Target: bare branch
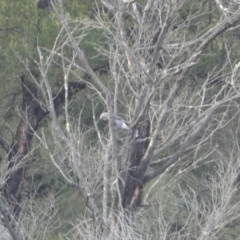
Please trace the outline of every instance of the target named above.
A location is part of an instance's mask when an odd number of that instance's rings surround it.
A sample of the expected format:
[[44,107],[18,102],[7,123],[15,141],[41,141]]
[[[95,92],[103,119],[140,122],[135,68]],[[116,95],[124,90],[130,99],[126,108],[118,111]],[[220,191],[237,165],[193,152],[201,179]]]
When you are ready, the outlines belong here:
[[4,138],[0,137],[0,144],[6,152],[7,153],[9,153],[10,147],[10,145]]

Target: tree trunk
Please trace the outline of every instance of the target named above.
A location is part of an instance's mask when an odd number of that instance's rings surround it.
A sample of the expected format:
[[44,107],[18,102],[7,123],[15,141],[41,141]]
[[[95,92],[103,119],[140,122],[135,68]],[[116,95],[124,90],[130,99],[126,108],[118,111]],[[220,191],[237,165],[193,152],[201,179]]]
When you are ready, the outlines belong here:
[[131,212],[135,210],[137,206],[141,205],[142,190],[144,186],[143,185],[143,180],[145,172],[146,172],[147,166],[144,168],[139,168],[141,161],[148,147],[149,142],[148,139],[150,132],[150,121],[145,116],[145,120],[140,123],[140,125],[137,130],[137,137],[133,135],[133,138],[135,138],[135,142],[133,143],[131,153],[128,160],[127,161],[130,163],[126,178],[124,192],[123,191],[122,204],[123,207]]
[[[9,164],[8,169],[11,170],[4,187],[4,194],[10,206],[11,211],[15,216],[19,211],[19,204],[21,200],[21,187],[23,183],[27,167],[27,163],[29,163],[29,158],[28,154],[30,150],[32,138],[33,138],[34,132],[37,129],[40,122],[48,113],[47,109],[44,109],[37,97],[37,90],[35,85],[31,84],[26,80],[26,76],[22,74],[21,78],[23,99],[22,97],[22,109],[20,119],[14,141],[10,150],[9,155]],[[69,97],[70,97],[79,90],[83,89],[87,86],[83,83],[71,82],[73,83],[69,83]],[[54,97],[54,105],[55,109],[64,102],[65,96],[65,92],[63,87]]]

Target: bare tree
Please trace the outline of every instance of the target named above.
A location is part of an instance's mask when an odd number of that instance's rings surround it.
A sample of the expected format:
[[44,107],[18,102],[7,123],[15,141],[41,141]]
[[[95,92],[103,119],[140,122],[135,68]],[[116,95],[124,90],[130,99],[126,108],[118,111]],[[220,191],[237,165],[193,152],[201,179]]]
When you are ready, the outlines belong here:
[[[207,47],[228,31],[232,31],[239,26],[240,11],[222,11],[221,4],[195,1],[145,1],[142,5],[136,1],[126,1],[103,0],[97,6],[94,20],[73,21],[69,15],[65,13],[62,1],[57,1],[53,8],[63,27],[52,49],[38,48],[39,60],[37,64],[41,78],[40,84],[35,76],[31,76],[42,95],[45,110],[51,119],[54,148],[49,148],[49,141],[43,133],[35,132],[38,122],[33,126],[26,112],[30,104],[26,104],[22,121],[32,136],[33,132],[45,148],[54,165],[66,182],[81,192],[85,200],[89,213],[84,220],[80,218],[66,237],[80,239],[96,238],[103,239],[172,239],[204,239],[218,239],[226,225],[239,218],[239,201],[236,197],[239,163],[238,156],[226,156],[232,166],[224,160],[223,151],[218,148],[218,142],[214,139],[226,126],[238,120],[239,87],[237,82],[239,66],[230,56],[228,46],[225,46],[226,59],[222,59],[221,64],[214,66],[206,73],[199,75],[194,72],[201,58],[207,52]],[[77,121],[72,121],[69,109],[69,75],[76,77],[80,82],[85,81],[89,90],[87,97],[92,103],[93,119],[93,126],[87,129],[82,126],[82,113]],[[84,31],[101,30],[106,42],[102,45],[97,45],[98,54],[108,60],[110,68],[106,79],[102,79],[94,70],[81,47],[81,41],[84,37]],[[218,170],[202,184],[208,193],[208,197],[200,201],[196,192],[190,185],[184,190],[176,183],[189,173],[206,163],[210,163]],[[187,220],[180,225],[173,224],[174,212],[171,212],[168,219],[164,218],[164,206],[170,199],[167,195],[170,189],[177,189],[183,204],[177,202],[173,204],[175,210],[181,205],[181,210],[188,214]],[[19,153],[19,147],[13,152],[16,159],[13,163],[17,164],[20,158],[23,165],[11,174],[7,182],[7,199],[15,202],[20,181],[16,181],[25,171],[23,158],[27,155]],[[64,75],[64,87],[55,97],[48,77],[48,72],[55,57],[61,58]],[[109,129],[107,133],[99,129],[97,118],[100,114],[97,107],[102,102],[109,115]],[[118,131],[114,128],[113,114],[118,114],[130,122],[131,133]],[[64,128],[56,113],[56,106],[59,96],[64,104]],[[93,133],[97,133],[98,141],[90,144],[89,139]],[[150,211],[156,212],[152,223],[148,222]],[[73,50],[72,58],[65,57],[69,48]],[[163,184],[166,174],[171,172],[171,179]],[[202,19],[214,16],[214,21],[207,22]],[[6,145],[2,140],[2,146],[7,149]],[[150,231],[157,226],[158,231]],[[231,147],[225,150],[231,152]],[[9,192],[14,194],[14,200]],[[18,182],[17,188],[13,183]]]
[[[238,11],[226,17],[220,16],[217,22],[212,22],[210,26],[204,23],[190,34],[188,30],[200,21],[199,15],[204,12],[206,16],[211,15],[209,7],[200,3],[190,9],[187,17],[181,16],[181,9],[189,2],[179,1],[147,1],[144,6],[134,2],[127,4],[120,1],[103,1],[96,13],[96,21],[82,21],[81,25],[85,29],[101,29],[109,45],[106,49],[99,45],[99,53],[108,58],[110,66],[110,82],[103,81],[92,69],[74,34],[75,25],[65,13],[60,0],[59,6],[55,8],[55,12],[59,18],[76,55],[76,59],[72,60],[62,59],[67,65],[65,72],[74,71],[78,64],[91,79],[88,83],[106,105],[110,120],[113,113],[119,113],[119,108],[131,122],[131,134],[123,136],[122,144],[118,144],[119,136],[113,126],[113,121],[109,125],[109,136],[104,136],[95,125],[99,138],[99,145],[95,146],[101,159],[96,159],[102,167],[100,172],[95,169],[91,169],[86,159],[83,155],[84,138],[77,141],[72,129],[67,125],[67,132],[62,131],[57,122],[54,111],[50,111],[53,122],[53,127],[56,144],[60,145],[51,155],[52,161],[69,183],[79,188],[85,197],[94,222],[98,223],[104,234],[111,236],[118,229],[124,229],[136,212],[137,208],[143,205],[142,195],[145,185],[155,178],[160,177],[169,169],[180,169],[184,172],[196,168],[214,152],[214,146],[206,149],[205,145],[212,139],[213,135],[236,116],[229,117],[228,111],[239,97],[234,75],[234,71],[239,65],[234,66],[227,76],[223,78],[223,73],[232,63],[227,59],[218,70],[213,69],[205,75],[205,79],[200,79],[191,72],[208,45],[217,39],[219,35],[236,26],[240,19],[240,15]],[[68,158],[72,165],[72,169],[78,178],[79,184],[60,166],[56,159],[63,144],[70,151],[59,158]],[[93,175],[96,170],[99,174],[99,180],[102,185],[102,203],[101,210],[97,207],[95,194],[99,191],[93,189],[95,184]],[[51,89],[47,88],[49,106],[51,109]],[[211,83],[217,79],[222,83],[217,85]],[[68,120],[69,114],[66,109],[66,123],[70,124]],[[53,48],[50,52],[57,54],[57,50]],[[48,81],[45,77],[44,82],[48,87]],[[206,154],[200,154],[205,147]],[[63,50],[68,46],[62,45]],[[174,179],[179,178],[177,173]]]

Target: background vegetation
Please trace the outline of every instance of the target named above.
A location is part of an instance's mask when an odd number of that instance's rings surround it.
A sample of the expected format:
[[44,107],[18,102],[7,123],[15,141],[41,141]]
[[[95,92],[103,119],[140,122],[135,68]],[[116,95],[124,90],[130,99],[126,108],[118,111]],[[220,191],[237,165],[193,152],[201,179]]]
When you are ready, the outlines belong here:
[[[240,4],[233,0],[225,3],[221,1],[177,0],[168,1],[140,0],[123,2],[115,0],[102,1],[80,0],[53,1],[41,0],[36,3],[28,0],[2,1],[0,11],[0,100],[0,145],[1,173],[0,177],[2,222],[0,226],[0,239],[190,239],[237,239],[240,233],[239,224],[240,209],[239,178],[240,165],[239,150],[239,49]],[[98,119],[103,111],[108,112],[110,119],[115,113],[128,121],[130,131],[116,129],[113,120],[105,122]]]

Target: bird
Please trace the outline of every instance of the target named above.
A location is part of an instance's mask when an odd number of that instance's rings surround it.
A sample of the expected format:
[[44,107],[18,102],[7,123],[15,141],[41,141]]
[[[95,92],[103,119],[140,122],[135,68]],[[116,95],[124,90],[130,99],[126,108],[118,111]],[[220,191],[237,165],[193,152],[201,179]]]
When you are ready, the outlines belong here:
[[[113,121],[114,125],[116,128],[116,129],[120,129],[129,130],[131,129],[127,126],[127,122],[123,119],[117,115],[113,114],[112,117],[113,117]],[[109,114],[107,112],[103,112],[100,116],[99,118],[100,120],[109,121]]]

